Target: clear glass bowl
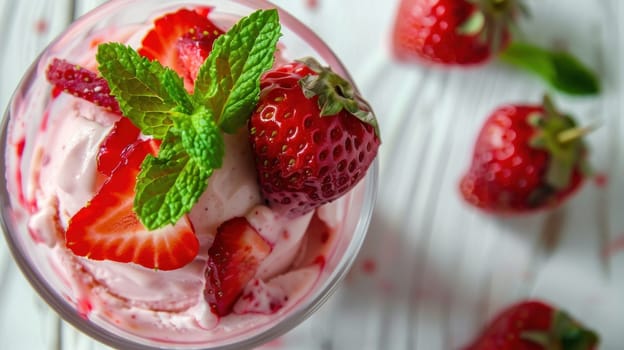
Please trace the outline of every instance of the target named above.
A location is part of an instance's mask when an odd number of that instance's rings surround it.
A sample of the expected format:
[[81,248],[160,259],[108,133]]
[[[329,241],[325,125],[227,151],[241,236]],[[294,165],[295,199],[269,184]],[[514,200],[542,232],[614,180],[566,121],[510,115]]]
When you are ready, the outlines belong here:
[[[54,123],[46,119],[45,112],[51,97],[51,85],[44,79],[46,66],[52,57],[83,59],[94,52],[85,51],[85,42],[91,42],[110,28],[132,28],[140,39],[146,28],[146,23],[163,14],[181,7],[214,6],[213,14],[231,18],[239,18],[261,8],[276,8],[271,3],[259,0],[210,0],[198,1],[120,0],[109,2],[77,20],[48,47],[31,66],[15,92],[3,119],[0,140],[0,150],[4,156],[0,169],[6,178],[6,184],[0,191],[2,226],[8,244],[16,262],[37,292],[62,318],[84,333],[114,348],[131,349],[240,349],[259,345],[286,332],[304,320],[322,305],[333,292],[352,264],[362,244],[368,228],[376,195],[378,163],[373,164],[364,180],[349,194],[350,205],[346,223],[334,242],[333,251],[327,256],[324,269],[312,287],[295,306],[248,329],[239,330],[218,338],[192,342],[153,339],[139,336],[136,332],[118,326],[106,318],[86,316],[71,294],[71,290],[61,279],[48,259],[49,246],[34,239],[29,233],[27,225],[32,213],[26,200],[24,201],[32,158],[36,156],[34,148],[42,123]],[[280,10],[283,36],[280,41],[284,47],[284,56],[292,59],[307,56],[315,57],[341,75],[350,79],[346,69],[328,47],[312,32],[292,16]]]

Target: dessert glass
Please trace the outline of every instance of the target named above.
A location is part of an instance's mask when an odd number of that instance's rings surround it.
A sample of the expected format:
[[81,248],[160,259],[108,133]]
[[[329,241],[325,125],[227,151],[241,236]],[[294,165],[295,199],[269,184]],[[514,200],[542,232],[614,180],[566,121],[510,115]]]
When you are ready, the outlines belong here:
[[[0,190],[2,228],[7,242],[16,262],[35,290],[61,317],[82,332],[114,348],[131,349],[169,348],[182,349],[238,349],[256,346],[284,333],[304,320],[323,304],[336,288],[352,264],[364,239],[371,217],[376,191],[378,165],[375,161],[365,178],[349,194],[349,209],[343,229],[339,232],[332,251],[328,256],[320,276],[302,300],[289,309],[247,329],[203,341],[185,342],[183,336],[176,340],[161,340],[142,337],[103,318],[86,316],[80,312],[80,306],[68,296],[70,292],[46,257],[46,247],[29,234],[27,226],[31,213],[25,194],[31,159],[36,156],[33,150],[42,123],[54,123],[53,119],[45,122],[45,109],[50,100],[52,87],[45,79],[46,65],[52,57],[72,58],[85,56],[84,42],[92,39],[93,33],[105,33],[107,28],[143,28],[160,15],[182,7],[211,6],[215,15],[233,19],[247,15],[257,9],[277,7],[263,0],[206,0],[200,1],[176,0],[172,1],[152,0],[113,0],[101,6],[77,20],[49,46],[30,67],[13,95],[1,125],[0,151],[4,156],[0,162],[0,173],[4,174],[7,183]],[[284,56],[291,59],[308,56],[316,58],[342,76],[349,79],[348,72],[331,50],[312,32],[289,14],[280,10],[283,36],[280,40]]]

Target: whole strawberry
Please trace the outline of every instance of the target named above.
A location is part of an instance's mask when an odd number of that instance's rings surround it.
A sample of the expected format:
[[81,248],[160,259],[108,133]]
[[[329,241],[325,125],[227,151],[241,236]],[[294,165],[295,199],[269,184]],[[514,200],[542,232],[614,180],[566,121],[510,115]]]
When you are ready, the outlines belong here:
[[496,109],[483,125],[475,145],[471,164],[468,171],[463,177],[460,184],[461,193],[468,202],[486,211],[500,213],[520,213],[554,206],[565,200],[582,184],[587,170],[586,157],[587,150],[582,137],[588,129],[577,127],[573,118],[556,111],[549,98],[545,96],[543,105],[509,105]]
[[597,348],[599,341],[598,336],[592,331],[587,329],[569,316],[566,312],[557,309],[541,301],[533,300],[518,302],[506,309],[489,324],[485,328],[477,339],[463,350],[591,350]]
[[518,0],[402,0],[397,14],[393,34],[392,48],[395,57],[400,60],[407,61],[415,60],[446,65],[467,65],[483,63],[506,47],[510,40],[510,34],[508,28],[519,10],[521,5]]
[[271,207],[291,217],[303,214],[342,195],[362,179],[376,155],[380,142],[376,120],[368,104],[362,99],[348,82],[311,58],[281,66],[266,73],[261,80],[261,93],[258,107],[249,120],[250,140],[255,156],[258,179],[264,196]]

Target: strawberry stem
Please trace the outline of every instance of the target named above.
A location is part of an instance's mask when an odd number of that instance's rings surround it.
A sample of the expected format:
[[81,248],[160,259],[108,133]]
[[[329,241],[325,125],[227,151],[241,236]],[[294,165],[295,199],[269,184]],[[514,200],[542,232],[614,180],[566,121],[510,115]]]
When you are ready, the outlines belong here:
[[475,11],[468,19],[459,26],[457,30],[459,34],[466,35],[475,35],[479,33],[483,30],[485,23],[485,17],[482,11]]
[[575,170],[580,168],[584,161],[585,146],[582,137],[587,133],[593,130],[593,126],[585,127],[578,127],[572,117],[561,113],[556,109],[550,97],[545,95],[543,101],[543,112],[540,116],[530,115],[526,121],[536,129],[536,135],[529,141],[531,146],[548,152],[551,158],[546,173],[546,184],[556,190],[564,190],[569,184]]
[[531,330],[523,332],[520,337],[525,340],[539,345],[546,350],[591,350],[598,344],[599,340],[598,336],[591,330],[586,328],[571,317],[570,315],[563,311],[558,310],[553,313],[550,328],[546,330]]
[[572,128],[561,131],[557,136],[557,140],[561,143],[564,144],[580,139],[591,132],[597,128],[593,125],[588,126]]
[[479,35],[480,39],[489,46],[492,52],[498,53],[504,45],[505,37],[507,34],[507,29],[512,26],[517,13],[522,11],[518,10],[522,7],[522,0],[469,0],[477,9],[470,15],[466,21],[459,26],[458,31],[460,34],[473,36],[474,35]]
[[546,350],[563,350],[559,341],[555,336],[554,332],[551,330],[550,332],[542,331],[528,331],[521,334],[521,338],[523,339],[539,345]]

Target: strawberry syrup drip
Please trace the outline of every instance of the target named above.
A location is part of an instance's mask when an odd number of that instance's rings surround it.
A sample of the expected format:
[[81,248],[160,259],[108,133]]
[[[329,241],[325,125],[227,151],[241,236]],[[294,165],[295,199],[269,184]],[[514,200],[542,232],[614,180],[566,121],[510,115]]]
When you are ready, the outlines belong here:
[[325,231],[321,234],[320,239],[321,244],[327,244],[327,241],[328,243],[330,237],[330,233],[327,231]]
[[16,149],[16,158],[17,156],[16,165],[15,177],[16,183],[18,200],[21,205],[30,213],[34,213],[37,208],[35,202],[28,201],[24,192],[23,185],[23,176],[21,166],[22,161],[25,148],[25,138],[23,138],[13,145]]
[[44,34],[48,31],[49,25],[47,21],[45,19],[41,18],[35,22],[34,27],[35,33],[40,35]]
[[326,263],[326,260],[324,256],[320,255],[315,258],[313,264],[318,264],[321,268],[325,268],[324,267]]
[[43,116],[40,127],[40,131],[43,132],[47,130],[48,123],[49,119],[49,115],[50,115],[49,111],[45,111]]
[[598,173],[594,175],[594,182],[596,186],[600,188],[604,188],[608,185],[609,179],[607,174],[602,173]]
[[92,48],[94,48],[105,42],[104,38],[98,36],[93,39],[92,40],[89,45]]
[[309,9],[314,9],[318,8],[319,4],[319,0],[306,0],[306,4]]
[[54,86],[51,91],[51,96],[53,99],[58,97],[63,91],[64,90],[60,87]]
[[88,320],[88,316],[93,309],[93,306],[88,298],[83,297],[79,299],[76,305],[76,307],[78,314],[83,318]]
[[375,261],[373,259],[367,258],[362,263],[362,270],[365,274],[369,275],[373,275],[377,270],[377,266]]
[[284,240],[289,240],[290,238],[290,232],[288,230],[284,230],[282,233],[282,236]]

